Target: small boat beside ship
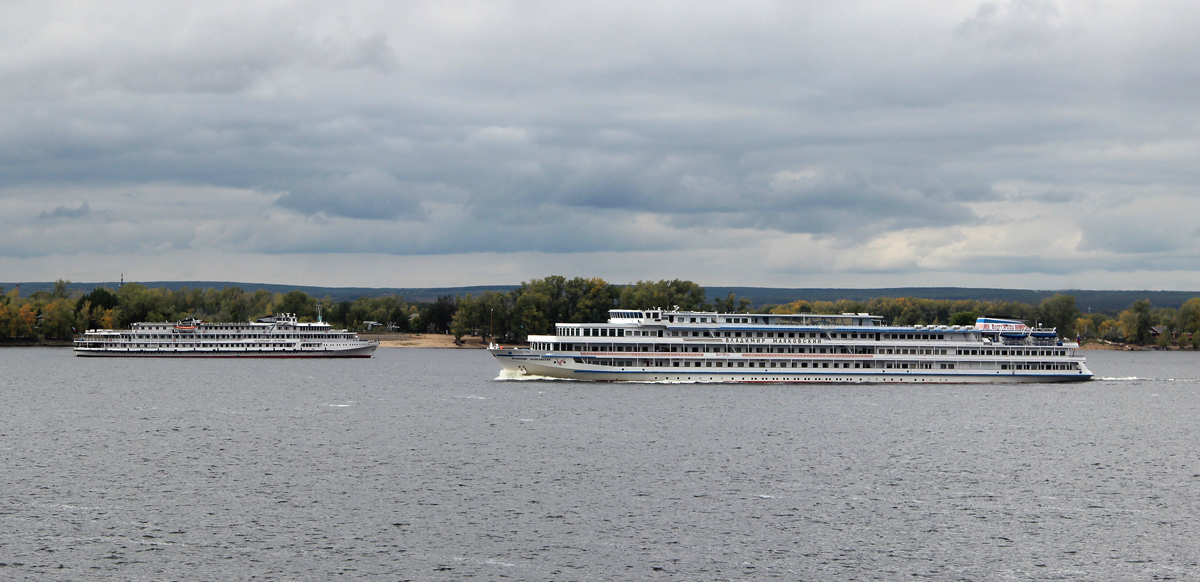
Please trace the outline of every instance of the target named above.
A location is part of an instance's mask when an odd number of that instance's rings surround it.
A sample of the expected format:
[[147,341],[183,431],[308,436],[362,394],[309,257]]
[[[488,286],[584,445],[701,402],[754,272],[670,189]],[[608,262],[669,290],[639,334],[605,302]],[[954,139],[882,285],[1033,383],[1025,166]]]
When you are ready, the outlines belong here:
[[678,381],[736,383],[778,382],[865,383],[1007,383],[1087,381],[1093,376],[1074,341],[1059,338],[1055,329],[1031,328],[1017,319],[978,318],[974,326],[923,325],[911,326],[886,325],[880,317],[864,313],[822,314],[754,314],[653,310],[610,310],[607,324],[558,323],[554,335],[530,335],[528,348],[509,348],[493,345],[488,349],[508,374],[519,377],[544,377],[583,380],[649,382]]
[[241,357],[264,358],[370,358],[379,342],[360,339],[357,334],[343,329],[336,329],[324,322],[300,322],[295,314],[280,314],[244,323],[208,323],[195,319],[188,319],[173,323],[135,323],[127,330],[91,329],[74,340],[74,355],[89,357]]

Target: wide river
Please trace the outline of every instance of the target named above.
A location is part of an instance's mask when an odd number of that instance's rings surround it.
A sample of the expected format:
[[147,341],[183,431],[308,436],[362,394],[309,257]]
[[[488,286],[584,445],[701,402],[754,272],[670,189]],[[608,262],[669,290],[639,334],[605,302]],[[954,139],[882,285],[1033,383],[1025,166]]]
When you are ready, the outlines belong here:
[[1200,353],[1087,352],[1098,381],[1063,385],[787,385],[617,384],[497,380],[499,366],[483,351],[380,349],[372,360],[152,360],[75,358],[69,349],[0,349],[0,580],[753,580],[1200,580]]

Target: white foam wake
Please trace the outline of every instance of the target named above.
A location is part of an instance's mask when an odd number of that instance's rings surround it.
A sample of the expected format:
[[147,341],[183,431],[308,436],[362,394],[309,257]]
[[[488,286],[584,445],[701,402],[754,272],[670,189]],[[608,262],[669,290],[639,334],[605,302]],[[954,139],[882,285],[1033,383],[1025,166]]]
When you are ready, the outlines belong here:
[[502,369],[494,381],[571,381],[571,379],[524,374],[520,372]]
[[1097,381],[1120,382],[1200,382],[1200,378],[1154,378],[1132,377],[1097,377],[1093,379]]

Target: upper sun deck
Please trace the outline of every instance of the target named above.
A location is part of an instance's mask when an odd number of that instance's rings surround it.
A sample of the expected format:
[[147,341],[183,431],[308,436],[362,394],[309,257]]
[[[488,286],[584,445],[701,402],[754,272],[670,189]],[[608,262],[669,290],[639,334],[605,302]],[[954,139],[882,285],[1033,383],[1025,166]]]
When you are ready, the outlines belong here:
[[[798,314],[763,314],[646,310],[613,309],[609,311],[608,325],[619,326],[642,325],[691,326],[702,327],[750,325],[750,326],[797,326],[820,327],[882,327],[882,317],[863,313],[821,314],[802,313]],[[595,324],[559,324],[570,326],[597,325]]]
[[1066,345],[1053,328],[1031,328],[1016,320],[1001,320],[994,318],[980,318],[976,325],[887,325],[882,317],[863,313],[821,314],[763,314],[618,309],[610,310],[608,323],[557,323],[552,335],[529,335],[531,342],[558,342],[560,338],[588,337],[599,338],[638,338],[624,341],[649,341],[641,338],[674,338],[679,341],[708,342],[744,341],[735,338],[755,338],[768,343],[788,343],[801,338],[845,341],[850,343],[863,342],[925,342],[944,341],[1015,346]]
[[120,334],[124,332],[151,333],[174,332],[197,333],[243,333],[269,331],[299,331],[315,333],[327,333],[346,330],[334,330],[330,324],[325,322],[300,322],[295,314],[285,313],[259,318],[252,322],[236,322],[208,323],[195,318],[189,318],[176,322],[137,322],[130,325],[130,330],[120,330],[88,329],[87,334]]
[[[1041,341],[1056,334],[1054,328],[1031,328],[1016,320],[1003,320],[992,318],[979,318],[975,325],[889,325],[884,323],[883,317],[862,313],[822,314],[803,313],[797,314],[762,314],[648,310],[610,309],[607,323],[558,323],[555,327],[560,335],[624,336],[624,328],[716,330],[764,331],[806,328],[812,330],[860,332],[869,327],[868,333],[901,333],[900,339],[920,339],[936,333],[939,339],[950,333],[955,337],[1009,336],[1012,332]],[[597,330],[594,334],[585,333],[590,329]],[[614,329],[613,335],[603,330]],[[906,338],[904,334],[918,334]]]

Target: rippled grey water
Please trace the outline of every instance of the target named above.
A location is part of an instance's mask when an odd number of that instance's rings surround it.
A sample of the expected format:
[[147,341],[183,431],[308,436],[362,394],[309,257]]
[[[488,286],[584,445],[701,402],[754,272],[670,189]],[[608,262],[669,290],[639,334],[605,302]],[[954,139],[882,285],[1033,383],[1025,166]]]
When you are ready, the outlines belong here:
[[778,578],[788,580],[1200,580],[1200,354],[1091,352],[1089,361],[1102,380],[1080,385],[884,386],[756,386],[589,384],[548,381],[495,381],[499,367],[480,351],[386,350],[365,361],[118,360],[74,358],[67,349],[0,349],[0,580],[464,580],[710,580]]

